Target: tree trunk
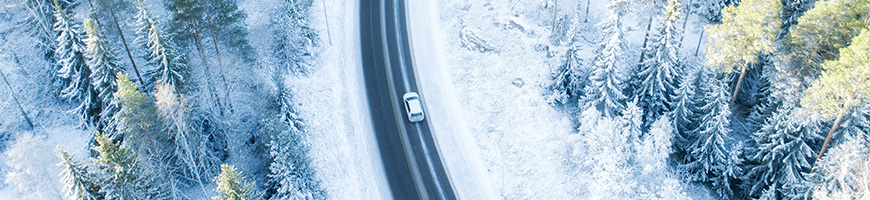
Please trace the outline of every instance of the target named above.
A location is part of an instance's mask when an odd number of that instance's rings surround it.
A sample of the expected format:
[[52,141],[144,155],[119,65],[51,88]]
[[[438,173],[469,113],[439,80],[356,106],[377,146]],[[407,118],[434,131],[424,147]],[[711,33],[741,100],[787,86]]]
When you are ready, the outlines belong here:
[[590,0],[587,0],[587,2],[585,12],[585,16],[584,23],[588,22],[589,10]]
[[694,1],[690,0],[687,5],[685,5],[686,10],[685,8],[684,18],[682,26],[682,32],[680,40],[680,44],[678,45],[678,49],[681,49],[683,44],[683,41],[685,37],[687,23],[688,21],[688,17],[690,16],[689,7],[692,3]]
[[814,162],[813,166],[811,169],[810,173],[813,173],[815,170],[819,160],[820,160],[826,150],[827,147],[831,139],[832,135],[838,126],[847,110],[847,109],[844,108],[839,114],[829,132],[826,137],[826,138],[820,151]]
[[35,127],[32,121],[24,110],[19,100],[15,94],[14,90],[9,83],[4,73],[0,69],[0,75],[3,79],[5,83],[10,91],[10,94],[17,105],[20,111],[26,122],[29,126],[31,130]]
[[112,6],[107,6],[113,19],[115,25],[120,37],[122,40],[125,49],[129,59],[131,63],[135,73],[140,82],[140,86],[143,86],[144,80],[141,76],[137,66],[134,60],[133,59],[131,52],[124,35],[121,29],[115,14],[113,10]]
[[648,18],[648,20],[649,22],[646,28],[646,31],[642,45],[640,58],[639,63],[643,63],[645,59],[645,53],[649,37],[649,33],[651,28],[653,18],[652,15]]
[[227,80],[225,75],[221,57],[214,29],[215,29],[211,21],[210,12],[206,8],[206,19],[209,26],[209,29],[216,52],[219,65],[220,75],[222,80],[225,87],[225,96],[226,104],[230,113],[234,112],[229,95],[230,91]]
[[704,33],[705,33],[705,29],[702,28],[702,31],[699,37],[699,40],[695,50],[694,54],[697,58],[699,50],[702,42]]
[[729,103],[729,107],[733,107],[734,102],[735,103],[740,87],[745,75],[745,73],[749,63],[745,61],[739,76],[738,81],[735,86],[731,99]]
[[[207,57],[205,55],[205,51],[203,48],[202,42],[200,37],[199,30],[195,29],[194,32],[194,41],[198,51],[200,53],[201,57],[205,70],[206,75],[205,77],[206,85],[209,91],[209,93],[218,106],[218,107],[222,107],[221,99],[216,95],[214,84],[211,84],[210,77],[211,79],[211,73],[210,68],[208,65]],[[218,109],[220,116],[224,117],[224,113],[223,109]]]

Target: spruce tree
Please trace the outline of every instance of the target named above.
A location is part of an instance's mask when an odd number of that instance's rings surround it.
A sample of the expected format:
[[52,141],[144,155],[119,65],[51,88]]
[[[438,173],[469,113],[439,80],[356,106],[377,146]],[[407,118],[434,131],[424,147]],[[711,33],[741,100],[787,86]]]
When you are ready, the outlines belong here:
[[185,92],[185,81],[190,73],[184,57],[176,52],[176,48],[171,38],[167,37],[160,26],[158,26],[151,16],[150,11],[143,1],[137,1],[138,13],[136,17],[137,21],[137,32],[139,36],[136,40],[143,46],[149,49],[145,57],[149,65],[154,66],[153,70],[147,72],[146,75],[150,80],[147,85],[151,88],[159,82],[172,86],[176,92]]
[[611,13],[606,21],[599,25],[603,30],[603,36],[599,47],[596,51],[596,56],[594,60],[594,67],[590,80],[590,84],[586,86],[585,107],[590,107],[598,109],[605,116],[610,117],[614,117],[624,109],[624,102],[627,98],[624,92],[628,79],[625,70],[629,69],[628,68],[625,54],[628,49],[628,45],[624,37],[625,33],[625,28],[623,23],[624,19],[630,10],[630,3],[626,0],[614,0],[609,3],[608,7]]
[[564,104],[576,102],[581,97],[584,95],[583,90],[588,83],[588,78],[583,76],[584,74],[588,74],[588,68],[581,63],[576,52],[576,47],[572,47],[567,50],[561,64],[557,68],[552,75],[553,82],[547,87],[549,93],[547,99],[548,103],[553,104]]
[[660,116],[669,111],[668,103],[673,101],[672,98],[676,89],[679,73],[680,64],[678,55],[679,51],[678,47],[681,40],[681,31],[676,24],[682,16],[679,10],[680,6],[679,1],[675,0],[670,0],[668,6],[663,10],[665,18],[663,25],[658,28],[657,34],[653,35],[652,43],[645,52],[648,59],[641,65],[640,78],[641,84],[638,90],[640,99],[640,105],[645,111],[644,115],[645,127],[650,124]]
[[115,98],[114,94],[118,89],[116,78],[117,73],[122,70],[121,66],[115,54],[114,50],[103,35],[99,27],[95,24],[93,19],[89,19],[85,21],[85,28],[88,38],[84,40],[87,47],[86,51],[89,57],[88,64],[92,72],[90,76],[93,86],[97,92],[102,110],[100,114],[100,121],[98,128],[106,132],[113,132],[115,124],[113,119],[115,114],[120,110],[119,103]]
[[71,15],[56,1],[55,4],[55,18],[56,16],[55,30],[60,33],[57,38],[58,45],[56,50],[57,58],[61,66],[58,76],[63,80],[63,89],[60,96],[78,104],[74,110],[88,125],[95,125],[99,120],[99,114],[101,110],[101,105],[98,93],[92,85],[90,77],[92,71],[87,65],[85,57],[86,49],[82,39],[81,26],[75,22]]
[[688,153],[688,162],[680,167],[689,172],[689,180],[705,182],[715,180],[717,171],[722,169],[723,166],[728,163],[729,155],[729,148],[726,148],[725,143],[732,131],[730,127],[730,123],[731,111],[728,107],[728,96],[723,82],[714,78],[702,86],[705,93],[703,101],[703,106],[699,109],[702,114],[698,127],[691,139],[690,145],[687,149]]
[[[58,61],[56,53],[58,33],[55,29],[56,19],[55,14],[57,11],[53,0],[23,0],[20,5],[27,10],[29,15],[22,21],[27,26],[21,26],[33,37],[37,39],[35,45],[40,52],[43,59],[48,62],[47,73],[51,78],[53,84],[66,85],[67,81],[60,78],[57,74],[61,67]],[[58,7],[65,9],[76,5],[67,0],[57,0]],[[59,88],[58,91],[64,88]]]
[[225,164],[221,164],[221,173],[213,179],[217,186],[214,191],[220,194],[220,196],[214,196],[213,199],[220,200],[251,200],[262,199],[262,194],[255,191],[254,183],[249,183],[244,175],[237,171],[237,169],[231,165]]
[[676,132],[674,140],[674,151],[681,155],[685,154],[689,145],[689,142],[693,140],[694,132],[697,126],[699,120],[697,111],[698,107],[695,96],[697,73],[698,69],[690,68],[683,72],[682,78],[680,81],[679,87],[675,92],[671,98],[673,101],[669,103],[672,110],[667,114],[673,121],[673,130]]
[[68,152],[58,149],[58,155],[63,161],[58,164],[64,168],[62,181],[66,184],[64,186],[68,196],[76,200],[96,200],[105,199],[104,194],[100,192],[101,187],[95,173],[89,172],[87,166],[83,163],[74,161],[72,157]]
[[318,35],[314,29],[309,25],[308,12],[314,0],[289,0],[282,2],[281,6],[277,10],[276,17],[272,18],[272,26],[274,51],[272,53],[278,64],[297,75],[307,75],[311,69],[311,60],[318,40]]
[[316,199],[325,198],[325,192],[320,188],[320,184],[318,180],[314,178],[314,171],[310,166],[307,154],[309,147],[302,141],[304,132],[304,124],[301,119],[297,116],[292,106],[292,97],[289,92],[282,86],[283,82],[278,82],[279,88],[276,103],[278,104],[280,112],[278,118],[280,123],[274,124],[275,128],[269,144],[269,154],[271,161],[269,168],[269,187],[275,190],[275,194],[271,195],[271,199]]
[[752,134],[755,145],[753,152],[748,152],[748,165],[743,187],[747,190],[747,194],[752,197],[759,197],[765,194],[782,197],[786,191],[785,186],[803,181],[803,173],[808,172],[817,146],[821,139],[818,121],[801,107],[795,108],[778,108],[757,133]]
[[729,6],[722,11],[723,16],[721,25],[706,27],[710,34],[711,44],[706,47],[707,59],[707,66],[715,67],[726,73],[731,73],[735,67],[742,66],[738,80],[731,95],[732,96],[729,106],[734,104],[749,64],[756,61],[760,53],[768,54],[773,52],[776,36],[781,29],[781,13],[782,5],[780,0],[746,0],[741,2],[739,6]]

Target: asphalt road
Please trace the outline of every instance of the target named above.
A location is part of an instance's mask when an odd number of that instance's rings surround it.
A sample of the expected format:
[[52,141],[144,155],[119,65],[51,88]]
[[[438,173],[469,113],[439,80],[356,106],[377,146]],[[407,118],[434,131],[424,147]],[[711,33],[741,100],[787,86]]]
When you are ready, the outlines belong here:
[[411,124],[408,120],[402,96],[406,92],[419,92],[425,108],[425,94],[417,90],[415,75],[413,69],[406,25],[404,0],[360,0],[360,25],[362,57],[367,96],[370,106],[374,130],[393,199],[457,199],[444,169],[429,128],[428,120]]

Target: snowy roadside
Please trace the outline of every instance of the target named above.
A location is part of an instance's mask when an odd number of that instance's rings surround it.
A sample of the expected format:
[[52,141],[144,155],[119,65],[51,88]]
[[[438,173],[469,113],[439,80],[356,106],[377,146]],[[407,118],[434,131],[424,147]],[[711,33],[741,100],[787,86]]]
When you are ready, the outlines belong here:
[[330,199],[390,199],[389,191],[376,143],[370,122],[361,64],[359,40],[358,1],[318,0],[310,7],[311,23],[320,35],[321,49],[312,74],[308,77],[290,79],[294,89],[302,118],[306,120],[309,128],[311,148],[310,156],[318,178],[322,181]]
[[445,168],[458,198],[463,199],[494,199],[495,195],[493,194],[489,184],[484,182],[485,178],[482,161],[478,148],[474,144],[474,139],[469,130],[463,115],[457,113],[461,113],[455,89],[450,82],[451,78],[444,60],[444,46],[440,30],[439,15],[435,1],[406,1],[407,18],[409,30],[410,43],[415,70],[420,92],[424,96],[428,117],[439,153],[442,157]]
[[[449,159],[459,157],[470,163],[481,163],[483,170],[477,171],[470,167],[470,172],[479,172],[481,189],[493,192],[496,199],[579,199],[571,191],[570,181],[564,169],[566,141],[568,134],[573,130],[568,116],[548,105],[542,97],[542,86],[548,81],[550,69],[558,59],[547,56],[548,52],[536,51],[534,47],[547,44],[547,29],[530,23],[510,12],[514,7],[524,12],[537,8],[531,3],[512,5],[507,2],[472,2],[453,0],[438,1],[438,13],[448,13],[437,18],[441,26],[439,31],[444,37],[438,41],[444,64],[437,69],[421,69],[419,73],[424,91],[433,83],[445,88],[446,108],[433,108],[432,92],[428,91],[427,102],[429,110],[435,114],[441,109],[450,109],[450,117],[461,123],[452,124],[458,131],[445,135],[445,131],[435,133],[440,146],[449,146],[449,137],[457,137],[465,141],[457,145],[465,145],[464,149],[479,149],[479,151],[445,151],[444,147],[440,148],[448,165],[449,173],[458,168]],[[492,51],[481,53],[462,48],[461,33],[472,30],[491,47]],[[446,71],[450,74],[438,77],[438,70]],[[426,67],[418,59],[417,67]],[[450,87],[455,87],[455,94],[451,94]],[[471,131],[460,132],[463,128]],[[451,177],[459,176],[451,173]]]
[[[329,199],[389,199],[390,194],[370,123],[365,93],[359,46],[358,12],[359,2],[339,0],[316,0],[308,7],[309,23],[318,34],[317,48],[313,53],[315,57],[312,64],[312,71],[306,76],[298,76],[288,75],[285,85],[292,90],[296,109],[301,118],[305,121],[307,134],[304,141],[310,145],[308,155],[317,180],[321,180],[321,186]],[[246,8],[250,16],[248,23],[255,46],[261,46],[260,52],[271,46],[271,34],[269,26],[274,5],[284,3],[279,0],[250,1]]]

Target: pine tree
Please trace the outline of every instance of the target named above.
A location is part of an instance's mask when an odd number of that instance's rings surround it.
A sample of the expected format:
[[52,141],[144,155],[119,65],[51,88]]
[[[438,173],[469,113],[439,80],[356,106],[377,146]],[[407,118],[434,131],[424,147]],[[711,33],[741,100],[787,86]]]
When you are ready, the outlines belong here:
[[100,154],[95,160],[98,168],[104,175],[101,179],[101,190],[107,199],[161,199],[166,198],[167,193],[155,183],[156,179],[147,171],[141,165],[135,153],[131,152],[124,147],[113,141],[105,134],[97,133],[96,138],[98,145],[91,148]]
[[146,57],[147,63],[155,68],[145,74],[149,77],[149,89],[159,82],[167,84],[173,87],[175,91],[181,92],[185,92],[185,80],[189,74],[189,70],[184,57],[176,52],[176,48],[173,41],[164,34],[162,29],[156,23],[151,16],[150,12],[144,2],[140,0],[137,3],[138,12],[136,17],[138,26],[137,31],[139,35],[137,42],[149,49]]
[[64,167],[63,176],[63,181],[65,184],[65,188],[67,191],[67,195],[73,199],[78,200],[94,200],[105,199],[104,194],[100,192],[101,189],[96,175],[88,171],[88,168],[83,163],[74,161],[72,157],[68,152],[58,149],[58,155],[63,161],[58,165]]
[[56,52],[58,60],[62,67],[58,73],[59,77],[63,80],[62,86],[61,97],[79,104],[74,110],[86,124],[95,125],[100,121],[99,116],[101,109],[100,100],[97,92],[91,84],[90,76],[91,71],[86,62],[85,55],[85,46],[82,40],[82,35],[80,29],[80,25],[75,23],[71,15],[55,1],[55,15],[57,23],[55,23],[55,30],[60,33],[57,39],[58,45]]
[[866,105],[870,100],[870,65],[870,29],[864,29],[860,35],[854,38],[853,42],[849,47],[841,49],[841,54],[839,59],[834,61],[827,61],[821,66],[825,70],[820,78],[807,90],[805,95],[801,102],[802,105],[817,114],[828,117],[834,115],[838,115],[835,120],[816,159],[817,160],[821,159],[832,137],[846,113],[851,112],[860,105]]
[[628,68],[625,54],[628,49],[628,45],[624,37],[625,33],[623,21],[630,8],[630,3],[626,0],[614,0],[607,5],[611,12],[609,19],[599,25],[603,30],[603,38],[596,52],[596,56],[594,60],[594,67],[590,80],[590,84],[586,86],[585,107],[592,107],[598,109],[604,116],[613,117],[617,115],[625,106],[623,103],[627,98],[624,92],[628,80],[626,72]]
[[732,96],[729,106],[734,104],[749,64],[757,60],[759,53],[764,54],[772,53],[774,49],[774,43],[776,36],[781,29],[781,13],[782,5],[780,0],[746,0],[741,2],[739,6],[729,6],[723,10],[723,24],[706,28],[710,33],[709,39],[711,43],[705,51],[708,57],[707,66],[716,67],[725,73],[731,73],[735,67],[743,65]]
[[665,19],[662,26],[658,28],[658,33],[653,36],[652,43],[644,56],[648,57],[641,66],[641,70],[639,74],[641,83],[639,90],[640,106],[646,111],[644,115],[645,127],[652,123],[656,119],[660,116],[669,111],[668,103],[673,101],[672,97],[676,88],[680,62],[678,55],[679,50],[678,47],[681,40],[681,32],[676,24],[681,17],[679,0],[670,0],[668,5],[664,10]]
[[689,178],[694,181],[708,182],[716,179],[715,173],[728,163],[729,155],[729,149],[726,148],[725,143],[732,131],[730,127],[730,122],[731,112],[727,105],[728,97],[723,81],[713,78],[703,85],[705,94],[703,101],[703,106],[699,109],[702,114],[698,127],[687,150],[688,152],[688,162],[680,167],[689,171]]
[[780,108],[775,111],[765,125],[757,132],[752,135],[755,145],[754,152],[748,152],[748,166],[743,187],[752,198],[766,195],[783,196],[785,186],[803,181],[802,173],[808,172],[811,167],[810,163],[816,148],[821,138],[817,120],[802,108],[798,107],[793,109],[787,108]]
[[161,124],[158,117],[156,107],[152,98],[139,91],[135,84],[130,80],[127,74],[119,72],[116,80],[119,88],[114,95],[116,99],[120,102],[121,108],[118,113],[114,116],[117,123],[117,129],[119,133],[123,134],[124,143],[130,143],[130,148],[135,152],[141,155],[150,155],[154,154],[158,147],[150,148],[145,148],[150,144],[163,144],[168,140],[164,134],[153,134],[161,131]]
[[262,194],[253,190],[255,183],[250,183],[246,181],[246,177],[239,172],[237,172],[237,169],[231,165],[225,164],[221,164],[221,173],[213,179],[217,186],[214,191],[221,195],[212,197],[213,199],[220,200],[249,200],[262,199]]
[[866,18],[867,13],[870,13],[870,0],[830,0],[816,2],[814,7],[799,18],[790,32],[790,38],[785,39],[787,43],[793,47],[788,50],[788,59],[796,69],[798,71],[808,71],[810,77],[816,77],[819,71],[818,67],[826,60],[832,60],[837,58],[839,54],[839,50],[846,47],[851,43],[853,38],[859,35],[861,31],[870,25]]
[[93,86],[97,92],[102,110],[100,114],[100,122],[98,128],[106,132],[113,132],[115,124],[113,119],[115,114],[120,110],[119,103],[115,98],[114,94],[118,89],[116,78],[117,73],[122,70],[113,48],[109,44],[107,40],[103,37],[102,31],[98,28],[93,19],[89,19],[85,21],[85,28],[88,38],[84,40],[87,47],[86,51],[89,57],[88,64],[92,72],[89,77],[92,81]]

